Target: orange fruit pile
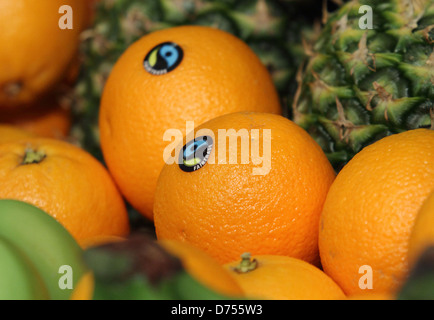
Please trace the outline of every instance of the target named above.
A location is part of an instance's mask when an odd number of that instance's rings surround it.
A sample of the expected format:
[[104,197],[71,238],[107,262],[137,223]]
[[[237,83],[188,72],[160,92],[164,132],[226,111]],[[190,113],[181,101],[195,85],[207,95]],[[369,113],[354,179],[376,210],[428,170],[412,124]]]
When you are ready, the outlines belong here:
[[[81,32],[90,25],[91,13],[88,0],[79,0],[58,2],[50,0],[32,1],[3,0],[0,4],[0,39],[4,44],[0,52],[0,141],[0,199],[15,199],[31,203],[47,212],[54,217],[84,246],[94,243],[98,238],[122,236],[127,235],[130,228],[125,202],[107,169],[87,152],[61,140],[68,141],[72,122],[72,114],[67,102],[67,94],[75,83],[79,71],[80,61],[78,54]],[[70,24],[62,27],[62,22]]]
[[[65,107],[66,93],[74,84],[80,69],[79,48],[81,32],[90,25],[93,18],[92,8],[98,0],[66,0],[61,3],[74,9],[73,30],[59,28],[59,3],[52,0],[27,1],[1,0],[0,5],[0,31],[0,43],[0,199],[14,199],[33,204],[58,220],[84,249],[124,240],[132,233],[128,204],[155,228],[155,242],[169,253],[198,282],[218,293],[232,297],[262,299],[393,300],[423,251],[434,243],[434,130],[418,129],[388,136],[362,149],[337,175],[318,143],[303,129],[282,115],[282,106],[270,74],[248,45],[232,35],[214,28],[198,26],[173,27],[148,34],[129,47],[115,64],[105,85],[100,105],[99,126],[104,165],[86,151],[70,143],[71,109]],[[72,296],[73,300],[92,299],[96,279],[90,270],[80,281]]]
[[[131,205],[149,219],[153,220],[153,207],[155,190],[159,174],[165,162],[163,156],[165,148],[172,137],[165,132],[169,130],[180,130],[181,136],[186,133],[187,121],[194,122],[193,127],[220,115],[238,111],[253,111],[280,114],[281,108],[278,95],[270,75],[259,59],[245,43],[228,33],[213,28],[196,26],[184,26],[157,31],[145,36],[128,48],[117,62],[111,72],[103,92],[100,113],[100,126],[101,144],[105,161],[120,189]],[[171,64],[170,70],[157,68]],[[162,58],[161,52],[172,56]]]

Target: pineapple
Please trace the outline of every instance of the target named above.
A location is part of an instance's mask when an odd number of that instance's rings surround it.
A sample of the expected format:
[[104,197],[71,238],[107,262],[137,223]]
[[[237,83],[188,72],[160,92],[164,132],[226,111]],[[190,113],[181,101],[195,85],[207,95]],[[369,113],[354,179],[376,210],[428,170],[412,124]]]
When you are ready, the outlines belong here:
[[244,40],[257,54],[270,71],[283,101],[296,89],[295,75],[299,65],[304,58],[301,39],[303,31],[305,37],[313,35],[314,18],[321,16],[321,1],[317,0],[101,0],[98,5],[93,26],[82,34],[82,48],[83,63],[81,73],[73,95],[73,109],[76,119],[72,132],[72,139],[102,161],[102,154],[99,146],[98,115],[100,99],[105,82],[113,66],[121,54],[135,41],[149,32],[178,25],[193,24],[211,26],[227,31]]
[[[364,147],[385,136],[417,128],[429,128],[432,124],[434,101],[434,0],[354,0],[346,3],[329,16],[314,46],[306,49],[310,57],[298,78],[299,86],[290,107],[292,119],[309,132],[324,150],[338,172],[352,157]],[[371,6],[373,15],[371,30],[363,17],[366,11],[359,13],[359,8],[364,5]]]

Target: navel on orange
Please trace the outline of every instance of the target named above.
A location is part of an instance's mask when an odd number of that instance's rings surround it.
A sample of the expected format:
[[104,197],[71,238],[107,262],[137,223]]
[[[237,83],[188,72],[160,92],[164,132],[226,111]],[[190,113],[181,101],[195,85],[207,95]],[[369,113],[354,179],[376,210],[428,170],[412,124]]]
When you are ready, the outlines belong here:
[[193,121],[196,126],[219,115],[239,111],[254,111],[281,114],[281,108],[278,95],[269,73],[259,59],[245,43],[226,32],[207,27],[195,26],[182,26],[154,32],[145,36],[128,48],[114,66],[105,86],[102,98],[100,112],[100,124],[101,144],[105,160],[115,180],[129,203],[149,219],[153,219],[153,202],[158,176],[164,164],[163,152],[169,141],[165,134],[167,130],[179,130],[186,134],[186,121]]

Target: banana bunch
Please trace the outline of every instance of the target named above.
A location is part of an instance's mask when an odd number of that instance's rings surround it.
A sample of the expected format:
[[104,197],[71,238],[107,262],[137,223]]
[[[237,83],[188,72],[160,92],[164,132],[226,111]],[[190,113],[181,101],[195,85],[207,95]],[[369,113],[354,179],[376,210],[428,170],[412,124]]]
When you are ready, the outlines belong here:
[[124,241],[106,244],[87,249],[84,253],[84,257],[87,264],[92,271],[94,283],[86,285],[94,290],[88,297],[81,297],[82,299],[103,300],[229,300],[234,298],[221,295],[200,283],[184,269],[180,260],[170,254],[149,237],[143,234],[134,234]]
[[29,204],[13,200],[0,200],[0,300],[68,300],[79,280],[88,270],[84,262],[82,250],[66,229],[52,217],[43,211]]

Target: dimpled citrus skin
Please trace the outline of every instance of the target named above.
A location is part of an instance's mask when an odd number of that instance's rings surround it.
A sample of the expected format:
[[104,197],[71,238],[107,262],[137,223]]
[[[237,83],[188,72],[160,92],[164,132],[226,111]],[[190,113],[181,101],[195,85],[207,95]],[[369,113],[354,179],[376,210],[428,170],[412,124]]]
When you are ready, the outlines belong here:
[[[40,0],[36,1],[18,0],[1,0],[0,5],[0,40],[1,46],[0,54],[0,108],[16,107],[34,101],[40,96],[46,93],[58,82],[62,79],[71,62],[77,54],[80,33],[83,29],[87,20],[86,0]],[[59,21],[65,13],[59,13],[59,8],[65,4],[71,7],[73,14],[72,18],[73,29],[59,29]]]
[[[300,127],[282,116],[263,113],[239,112],[218,117],[207,122],[197,128],[196,132],[200,129],[206,128],[213,131],[217,140],[219,129],[233,129],[237,131],[241,129],[260,129],[259,145],[263,145],[263,129],[271,129],[271,166],[267,175],[254,175],[253,170],[263,165],[254,164],[251,156],[247,164],[241,164],[240,156],[241,144],[233,152],[238,155],[238,164],[219,164],[218,142],[214,143],[210,158],[215,157],[215,164],[207,163],[200,169],[190,173],[182,171],[177,164],[165,165],[158,180],[154,210],[156,235],[160,239],[175,239],[191,243],[201,248],[221,263],[225,263],[236,260],[244,251],[254,254],[275,254],[292,256],[314,263],[319,261],[317,244],[319,216],[328,190],[335,176],[333,169],[319,145]],[[231,149],[228,146],[226,154],[226,159]]]
[[423,205],[417,214],[415,222],[411,232],[410,240],[409,245],[409,252],[408,252],[410,267],[414,266],[420,256],[427,247],[434,245],[434,190],[423,204]]
[[341,288],[328,276],[322,271],[316,267],[304,261],[286,256],[266,255],[252,256],[252,259],[256,259],[258,265],[256,269],[245,273],[239,273],[233,270],[240,262],[236,261],[224,265],[232,274],[244,291],[247,297],[256,299],[277,300],[341,300],[346,298]]
[[[68,143],[54,139],[28,138],[17,142],[0,144],[0,199],[12,199],[24,201],[34,205],[47,212],[62,224],[80,244],[90,238],[104,235],[125,236],[129,231],[129,223],[125,205],[122,198],[108,172],[101,164],[86,152]],[[45,152],[45,157],[40,163],[22,164],[27,149]]]
[[[277,93],[268,71],[249,47],[240,40],[229,34],[209,27],[189,26],[182,26],[155,32],[147,35],[128,48],[115,65],[105,86],[101,102],[100,121],[101,144],[106,164],[127,200],[143,215],[152,220],[154,196],[158,176],[164,164],[163,152],[169,141],[163,141],[164,132],[169,129],[177,129],[186,134],[186,121],[194,121],[195,126],[222,114],[238,111],[257,111],[281,114],[281,107]],[[143,65],[145,57],[155,46],[168,41],[176,42],[183,50],[184,56],[179,66],[165,75],[156,76],[147,72]]]
[[363,292],[359,285],[359,280],[366,272],[359,273],[359,268],[364,265],[371,266],[373,273],[373,292],[393,292],[400,286],[408,271],[407,255],[410,232],[417,214],[423,202],[434,187],[434,131],[426,129],[418,129],[386,137],[363,149],[339,173],[329,191],[320,220],[319,244],[321,260],[324,269],[342,288],[346,294],[357,294]]

